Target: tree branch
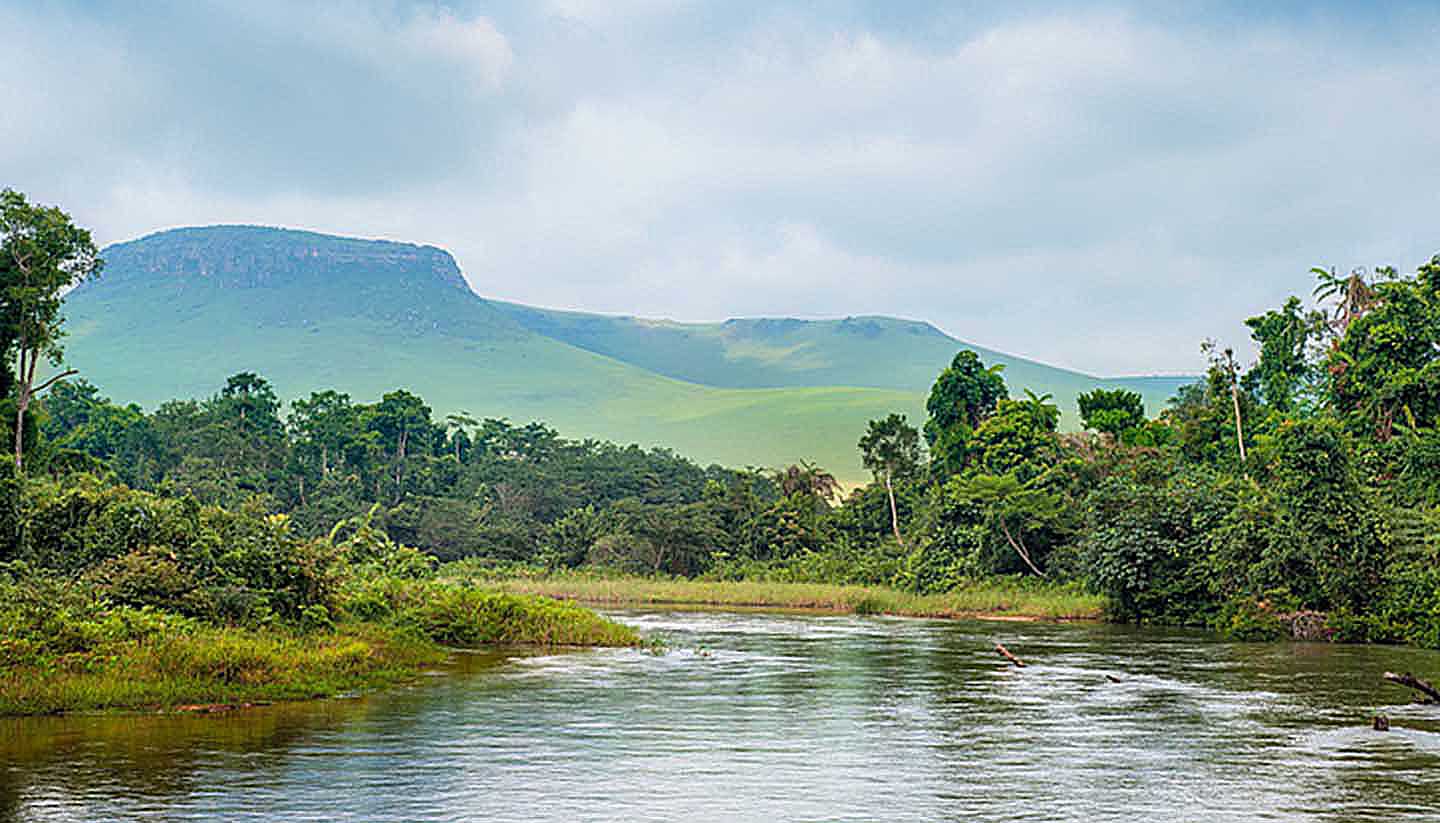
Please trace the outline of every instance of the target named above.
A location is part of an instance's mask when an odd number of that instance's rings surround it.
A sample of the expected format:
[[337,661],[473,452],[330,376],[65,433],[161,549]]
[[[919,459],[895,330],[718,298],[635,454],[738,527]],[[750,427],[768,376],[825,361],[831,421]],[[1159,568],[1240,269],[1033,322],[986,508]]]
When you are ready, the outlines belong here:
[[1385,672],[1383,678],[1387,681],[1411,688],[1428,696],[1428,702],[1440,702],[1440,690],[1430,683],[1417,677],[1410,673],[1400,674]]
[[77,369],[68,369],[63,372],[52,377],[32,389],[32,395],[37,395],[43,392],[54,384],[78,373]]
[[1027,550],[1012,535],[1003,517],[999,519],[1002,531],[1010,545],[1017,553],[1027,565],[1033,571],[1040,577],[1046,577],[1045,573],[1038,568],[1031,559]]

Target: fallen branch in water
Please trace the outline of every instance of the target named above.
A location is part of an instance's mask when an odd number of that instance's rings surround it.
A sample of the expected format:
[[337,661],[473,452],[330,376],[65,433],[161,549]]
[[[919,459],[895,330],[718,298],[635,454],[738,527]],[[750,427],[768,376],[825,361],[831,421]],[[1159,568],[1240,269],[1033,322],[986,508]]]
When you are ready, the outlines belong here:
[[1440,703],[1440,690],[1430,683],[1417,677],[1410,673],[1400,674],[1385,672],[1383,676],[1384,680],[1411,688],[1426,695],[1428,699],[1424,702],[1435,703]]
[[995,645],[997,651],[1002,655],[1013,663],[1018,667],[1025,667],[1026,665],[1023,661],[1010,652],[1005,646],[997,642]]

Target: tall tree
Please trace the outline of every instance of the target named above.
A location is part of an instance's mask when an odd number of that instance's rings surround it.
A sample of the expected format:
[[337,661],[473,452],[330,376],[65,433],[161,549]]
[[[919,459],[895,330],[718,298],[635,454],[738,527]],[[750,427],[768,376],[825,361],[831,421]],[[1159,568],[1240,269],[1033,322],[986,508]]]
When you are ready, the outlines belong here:
[[858,444],[864,465],[876,478],[884,483],[887,493],[891,517],[892,531],[898,544],[905,545],[898,524],[898,512],[894,489],[894,481],[912,478],[920,466],[919,431],[908,424],[905,415],[892,414],[885,418],[869,421],[867,431]]
[[1118,440],[1123,432],[1142,425],[1145,421],[1143,400],[1140,394],[1126,389],[1097,389],[1080,394],[1077,398],[1081,418],[1086,428],[1111,435]]
[[1247,388],[1258,388],[1265,403],[1274,410],[1285,414],[1293,411],[1302,392],[1311,381],[1313,371],[1309,356],[1310,342],[1322,332],[1326,321],[1324,315],[1318,312],[1303,312],[1299,298],[1291,296],[1282,308],[1245,320],[1253,339],[1260,347],[1260,358],[1255,367],[1245,375]]
[[446,417],[446,428],[452,432],[451,437],[455,452],[456,463],[462,462],[462,446],[469,446],[470,442],[469,431],[480,425],[479,421],[474,418],[467,412],[462,411],[457,413],[452,413]]
[[70,287],[99,273],[103,264],[89,232],[76,226],[68,215],[58,208],[32,204],[20,193],[7,189],[0,191],[0,256],[5,262],[0,268],[0,298],[3,302],[3,321],[18,357],[15,373],[16,417],[14,431],[14,459],[17,472],[23,470],[24,421],[32,399],[58,381],[75,373],[73,369],[61,371],[36,385],[38,363],[42,358],[59,367],[62,355],[63,318],[60,312],[63,293]]
[[945,474],[957,473],[965,467],[968,438],[982,421],[993,413],[999,400],[1007,395],[1006,385],[1001,373],[1004,365],[986,367],[975,352],[967,350],[957,353],[952,362],[938,377],[927,400],[928,419],[923,430],[932,455],[933,466]]
[[1233,410],[1233,419],[1240,462],[1244,464],[1247,458],[1240,398],[1240,389],[1238,376],[1239,368],[1232,348],[1219,349],[1215,341],[1206,341],[1201,348],[1209,357],[1212,364],[1212,373],[1218,372],[1223,375],[1230,394]]

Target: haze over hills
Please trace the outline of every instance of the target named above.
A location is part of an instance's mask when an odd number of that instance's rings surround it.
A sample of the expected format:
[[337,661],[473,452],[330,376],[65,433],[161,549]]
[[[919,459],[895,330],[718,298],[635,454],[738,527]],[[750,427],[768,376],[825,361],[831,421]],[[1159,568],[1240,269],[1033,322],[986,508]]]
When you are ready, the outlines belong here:
[[628,362],[670,377],[708,385],[736,388],[763,388],[809,386],[849,386],[925,391],[960,349],[974,350],[987,364],[1003,364],[1006,380],[1018,394],[1024,388],[1057,396],[1068,413],[1074,414],[1074,396],[1098,386],[1129,388],[1142,394],[1151,413],[1159,410],[1180,386],[1193,381],[1194,377],[1137,377],[1101,378],[1043,364],[958,340],[925,322],[877,316],[861,316],[830,320],[806,320],[786,318],[745,318],[705,324],[543,309],[491,300],[526,328],[584,349]]
[[104,277],[81,286],[68,297],[67,362],[116,400],[151,406],[172,398],[210,396],[232,372],[255,371],[269,379],[286,400],[333,387],[366,402],[399,387],[421,394],[439,414],[463,409],[474,415],[545,421],[568,435],[668,446],[703,462],[771,466],[806,458],[820,463],[850,482],[864,477],[854,446],[867,420],[897,410],[920,422],[928,385],[959,348],[975,348],[987,362],[1003,362],[1011,389],[1052,393],[1073,422],[1075,394],[1098,385],[1127,385],[1142,391],[1152,412],[1185,378],[1098,379],[967,345],[923,323],[871,317],[831,321],[735,320],[717,324],[688,324],[545,310],[485,300],[471,290],[448,252],[431,247],[243,225],[170,230],[107,248]]

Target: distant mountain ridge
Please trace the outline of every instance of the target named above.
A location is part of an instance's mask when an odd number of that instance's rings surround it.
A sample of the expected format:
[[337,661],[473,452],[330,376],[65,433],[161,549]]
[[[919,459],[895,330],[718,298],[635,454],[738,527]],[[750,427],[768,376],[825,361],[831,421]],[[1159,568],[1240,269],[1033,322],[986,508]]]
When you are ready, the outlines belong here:
[[1098,386],[1127,388],[1141,393],[1151,411],[1157,411],[1189,377],[1098,377],[1010,355],[953,338],[927,322],[869,315],[825,320],[778,318],[739,318],[716,323],[692,323],[544,309],[506,302],[491,301],[526,328],[581,348],[638,365],[666,376],[703,384],[734,388],[772,388],[802,386],[849,386],[925,391],[958,350],[973,349],[987,365],[1003,364],[1007,383],[1017,393],[1029,388],[1068,397]]
[[1053,393],[1073,423],[1074,395],[1097,385],[1136,385],[1154,411],[1185,378],[1103,380],[964,344],[923,322],[871,316],[822,321],[760,318],[691,324],[548,310],[488,300],[472,292],[450,254],[434,247],[253,226],[218,226],[167,230],[108,248],[104,276],[76,289],[67,299],[67,362],[117,400],[151,406],[172,398],[209,396],[235,371],[256,371],[271,380],[286,399],[333,387],[365,401],[400,387],[424,396],[440,414],[463,409],[475,415],[544,420],[567,434],[668,446],[704,462],[774,466],[804,458],[818,461],[851,482],[864,477],[854,446],[867,420],[897,410],[919,422],[930,383],[959,348],[975,348],[987,362],[1003,362],[1011,389]]

